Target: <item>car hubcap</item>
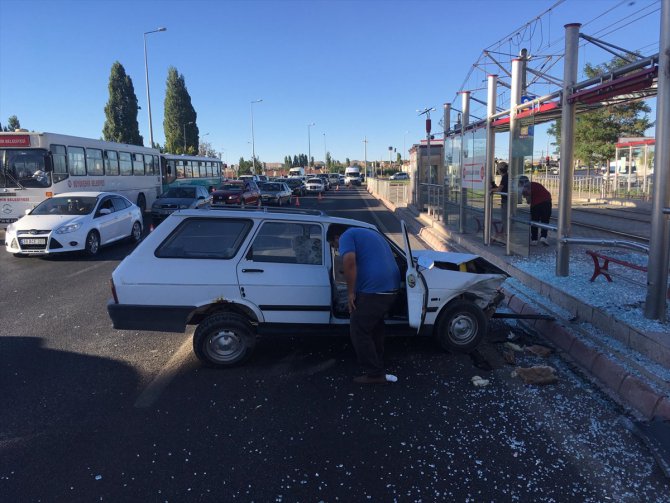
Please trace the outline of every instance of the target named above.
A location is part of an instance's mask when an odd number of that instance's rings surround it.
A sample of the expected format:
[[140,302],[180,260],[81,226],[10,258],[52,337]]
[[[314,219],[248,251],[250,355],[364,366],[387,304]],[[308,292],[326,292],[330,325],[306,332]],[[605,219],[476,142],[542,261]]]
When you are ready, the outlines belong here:
[[136,223],[133,227],[133,237],[136,241],[140,239],[141,235],[141,230],[139,224]]
[[97,238],[95,234],[91,234],[89,237],[89,245],[88,247],[91,253],[93,254],[97,253],[99,244]]
[[451,339],[458,344],[467,344],[472,338],[476,336],[478,327],[475,319],[466,315],[457,315],[452,320],[449,331]]
[[239,335],[232,331],[228,330],[221,330],[208,339],[206,350],[212,360],[224,362],[235,359],[243,351],[244,346]]

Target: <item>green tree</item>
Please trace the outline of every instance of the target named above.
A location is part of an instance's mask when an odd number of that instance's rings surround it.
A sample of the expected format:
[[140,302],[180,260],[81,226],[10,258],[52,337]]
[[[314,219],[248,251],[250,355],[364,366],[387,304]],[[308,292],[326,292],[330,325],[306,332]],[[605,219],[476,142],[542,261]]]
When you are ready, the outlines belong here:
[[349,166],[351,165],[350,163],[350,159],[348,158],[346,158],[345,161],[345,166]]
[[174,153],[194,154],[198,153],[199,131],[197,124],[197,114],[192,105],[191,98],[186,87],[184,76],[178,73],[177,68],[169,67],[166,85],[166,94],[164,104],[164,118],[165,148],[167,152]]
[[106,118],[103,128],[103,140],[136,145],[143,145],[143,138],[140,134],[137,118],[138,110],[138,104],[131,78],[126,73],[120,62],[116,61],[112,65],[108,87],[109,99],[104,109]]
[[[651,125],[647,114],[652,110],[644,101],[631,101],[618,104],[606,105],[594,110],[578,115],[576,119],[574,139],[574,157],[589,166],[608,164],[615,156],[615,145],[620,137],[631,136],[642,136]],[[587,77],[592,78],[608,73],[628,63],[619,58],[614,58],[610,63],[594,66],[587,63],[584,70]],[[556,139],[552,144],[559,150],[561,141],[561,123],[560,119],[549,127],[547,133]]]
[[333,164],[333,161],[330,152],[327,152],[326,155],[326,169],[330,172],[332,168]]
[[210,142],[200,142],[198,148],[198,155],[201,156],[216,158],[220,158],[220,154],[215,150]]
[[0,131],[11,132],[13,132],[19,129],[21,129],[21,126],[19,121],[16,115],[13,115],[8,118],[7,125],[5,128],[0,127]]

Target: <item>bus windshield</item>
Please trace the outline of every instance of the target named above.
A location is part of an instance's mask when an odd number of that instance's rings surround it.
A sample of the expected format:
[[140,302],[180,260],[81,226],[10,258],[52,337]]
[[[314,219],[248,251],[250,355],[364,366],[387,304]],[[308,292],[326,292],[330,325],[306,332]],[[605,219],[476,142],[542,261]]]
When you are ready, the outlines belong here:
[[76,196],[57,196],[45,200],[31,211],[31,215],[79,215],[88,214],[92,212],[95,206],[97,199],[96,197]]
[[42,188],[51,186],[51,173],[46,171],[45,162],[46,151],[42,149],[0,149],[0,187],[11,188]]

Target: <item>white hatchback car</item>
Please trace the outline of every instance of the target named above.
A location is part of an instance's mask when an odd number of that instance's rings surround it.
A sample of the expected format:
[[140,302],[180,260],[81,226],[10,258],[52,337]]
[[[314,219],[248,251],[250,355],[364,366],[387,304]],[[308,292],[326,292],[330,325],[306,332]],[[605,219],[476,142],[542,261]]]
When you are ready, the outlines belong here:
[[[112,275],[112,298],[106,307],[116,329],[184,332],[187,325],[198,325],[193,337],[194,352],[203,363],[216,367],[225,367],[241,362],[251,354],[258,334],[348,334],[347,294],[340,256],[324,241],[329,225],[335,223],[378,230],[373,225],[355,220],[331,217],[314,210],[224,207],[199,210],[184,210],[170,216],[120,263]],[[477,255],[431,251],[412,251],[403,221],[404,250],[386,237],[399,265],[404,287],[386,322],[388,334],[433,335],[445,349],[467,352],[475,348],[486,334],[489,319],[504,296],[499,288],[508,275]]]
[[43,201],[18,220],[7,227],[5,235],[5,245],[7,251],[16,255],[42,255],[84,250],[88,255],[96,255],[101,247],[128,237],[135,242],[141,239],[143,224],[141,209],[122,195],[104,192],[71,192],[57,195]]

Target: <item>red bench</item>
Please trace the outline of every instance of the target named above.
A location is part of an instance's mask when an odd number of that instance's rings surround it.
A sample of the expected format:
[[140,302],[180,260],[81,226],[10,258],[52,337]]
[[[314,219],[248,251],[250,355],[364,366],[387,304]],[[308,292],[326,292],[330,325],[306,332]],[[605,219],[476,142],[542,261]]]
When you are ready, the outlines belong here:
[[[602,253],[591,250],[587,250],[584,252],[593,258],[594,266],[594,271],[590,281],[592,282],[601,274],[606,278],[608,282],[613,282],[609,271],[609,264],[610,262],[644,272],[647,272],[647,267],[635,264],[630,262],[606,255]],[[667,297],[670,298],[670,287],[668,290]],[[602,264],[599,259],[603,260]]]

